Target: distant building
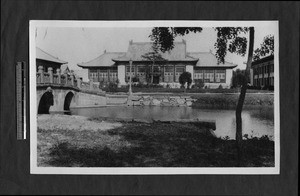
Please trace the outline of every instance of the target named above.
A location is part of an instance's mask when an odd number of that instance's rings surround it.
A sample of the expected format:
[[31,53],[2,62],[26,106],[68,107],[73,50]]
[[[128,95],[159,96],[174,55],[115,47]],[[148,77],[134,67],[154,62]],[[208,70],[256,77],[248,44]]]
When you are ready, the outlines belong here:
[[80,70],[73,70],[73,73],[77,76],[83,80],[81,81],[88,82],[89,81],[88,76],[88,70],[84,69]]
[[[232,69],[236,67],[237,65],[227,62],[218,64],[215,55],[210,52],[186,52],[186,43],[184,40],[181,42],[175,42],[172,50],[160,54],[167,61],[156,61],[153,71],[153,83],[165,85],[170,84],[179,86],[179,76],[186,71],[191,73],[193,82],[199,80],[203,81],[205,85],[216,89],[220,84],[225,88],[229,88],[231,84],[232,73],[233,73]],[[78,64],[78,66],[88,69],[88,75],[89,79],[95,82],[115,82],[118,80],[121,85],[126,85],[129,80],[130,72],[129,61],[132,60],[132,71],[131,73],[133,78],[138,78],[139,81],[143,83],[147,82],[146,77],[146,68],[152,65],[153,62],[144,58],[142,56],[152,51],[152,42],[136,42],[130,41],[127,52],[108,52],[104,51],[104,53],[98,57],[88,62]]]
[[53,68],[53,72],[55,73],[57,69],[61,69],[61,66],[65,67],[65,71],[67,68],[68,70],[67,65],[63,65],[63,64],[67,64],[68,62],[61,60],[56,57],[53,56],[48,53],[37,47],[36,48],[36,67],[38,72],[38,67],[41,66],[43,67],[44,72],[47,72],[49,67],[51,67]]
[[62,66],[61,64],[60,71],[61,69],[61,74],[69,74],[71,72],[67,64],[63,64]]
[[253,62],[250,71],[250,83],[252,86],[259,87],[265,87],[274,86],[274,56],[272,55],[260,59]]

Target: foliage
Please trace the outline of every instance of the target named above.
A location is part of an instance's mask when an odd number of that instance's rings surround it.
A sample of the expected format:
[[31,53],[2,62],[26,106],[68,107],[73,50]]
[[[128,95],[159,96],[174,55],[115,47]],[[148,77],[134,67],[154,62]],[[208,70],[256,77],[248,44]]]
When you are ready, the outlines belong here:
[[189,87],[192,82],[192,77],[190,72],[183,72],[179,77],[179,82],[183,87],[185,84],[186,82],[188,86],[189,89]]
[[263,42],[260,46],[260,48],[258,48],[254,51],[254,55],[253,58],[255,61],[260,59],[262,57],[269,55],[273,55],[274,53],[274,35],[269,35],[265,37],[264,38]]
[[153,67],[156,61],[157,62],[163,62],[168,61],[162,57],[161,53],[159,53],[159,47],[158,49],[157,45],[153,44],[152,47],[152,51],[149,52],[142,55],[142,58],[152,62],[151,67],[150,66],[146,66],[145,72],[146,74],[146,79],[148,83],[153,83]]
[[204,83],[202,79],[194,79],[195,84],[194,85],[193,87],[198,89],[202,89],[204,87]]
[[216,50],[216,56],[218,60],[219,63],[224,63],[226,54],[227,54],[227,51],[243,56],[246,54],[247,45],[247,41],[246,37],[240,35],[244,35],[248,32],[248,28],[243,27],[216,27],[215,29],[217,32],[217,40],[214,46]]
[[[232,81],[232,85],[234,88],[242,86],[242,85],[245,81],[245,70],[237,69],[234,71],[233,72]],[[249,80],[249,75],[248,77],[248,82]]]
[[132,82],[139,82],[139,78],[137,77],[133,77],[132,80]]
[[118,87],[117,83],[113,82],[109,82],[108,85],[108,91],[112,92],[116,92]]
[[156,49],[160,49],[163,52],[173,49],[174,45],[174,38],[179,35],[180,36],[182,36],[190,33],[191,32],[193,33],[202,32],[202,28],[200,27],[154,27],[150,36],[149,36],[153,42],[154,40],[154,45]]
[[[217,40],[215,44],[216,52],[216,56],[219,63],[224,63],[227,51],[238,54],[243,56],[246,54],[247,44],[247,39],[243,36],[248,32],[249,28],[243,27],[218,27],[214,28],[217,32]],[[154,43],[155,47],[159,49],[164,52],[173,49],[174,45],[174,38],[179,35],[182,36],[187,34],[191,32],[194,33],[201,32],[203,28],[199,27],[190,28],[188,27],[154,27],[152,31],[151,35],[149,36]]]

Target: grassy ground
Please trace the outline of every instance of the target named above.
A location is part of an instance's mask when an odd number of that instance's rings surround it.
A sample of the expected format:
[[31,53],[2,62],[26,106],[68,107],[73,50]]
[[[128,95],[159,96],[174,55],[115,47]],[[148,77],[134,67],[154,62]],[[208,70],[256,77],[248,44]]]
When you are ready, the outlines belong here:
[[[184,123],[168,123],[156,122],[151,124],[147,123],[129,122],[122,122],[122,126],[116,126],[109,129],[101,130],[85,130],[84,127],[76,129],[68,129],[63,127],[52,129],[48,129],[38,128],[38,166],[81,167],[130,167],[132,166],[139,167],[236,167],[236,157],[235,142],[231,140],[223,140],[211,136],[206,128],[198,127],[192,124]],[[244,141],[244,157],[241,165],[248,167],[267,167],[274,166],[274,142],[264,138],[260,139],[256,138]],[[95,120],[94,118],[93,123],[103,123],[101,119]],[[38,124],[42,124],[43,120],[38,119]],[[52,122],[55,124],[54,117]],[[114,122],[106,122],[114,124]]]

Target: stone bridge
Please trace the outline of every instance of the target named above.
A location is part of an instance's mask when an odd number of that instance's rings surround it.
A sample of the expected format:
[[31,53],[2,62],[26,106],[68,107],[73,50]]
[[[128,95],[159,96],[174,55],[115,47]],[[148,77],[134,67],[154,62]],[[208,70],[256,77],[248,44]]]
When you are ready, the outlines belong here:
[[60,69],[56,70],[56,74],[53,74],[51,66],[48,70],[48,72],[44,73],[42,67],[39,67],[39,71],[37,74],[37,108],[39,114],[44,113],[48,113],[52,111],[59,112],[65,111],[69,111],[71,107],[80,107],[105,106],[106,104],[106,96],[105,92],[101,91],[97,86],[92,83],[88,83],[82,82],[79,78],[75,78],[74,74],[66,74],[60,75]]

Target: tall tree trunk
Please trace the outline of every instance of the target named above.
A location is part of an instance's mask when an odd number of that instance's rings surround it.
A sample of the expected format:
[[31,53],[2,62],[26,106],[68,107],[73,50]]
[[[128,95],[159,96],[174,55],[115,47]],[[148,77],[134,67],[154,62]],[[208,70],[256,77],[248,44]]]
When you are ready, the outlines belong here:
[[248,78],[252,62],[253,55],[254,39],[254,27],[250,27],[249,43],[248,56],[246,68],[245,73],[245,78],[244,78],[238,102],[236,109],[236,142],[238,154],[238,166],[241,166],[241,163],[243,155],[242,143],[243,139],[242,130],[242,119],[241,115],[245,98],[247,89],[248,82]]

